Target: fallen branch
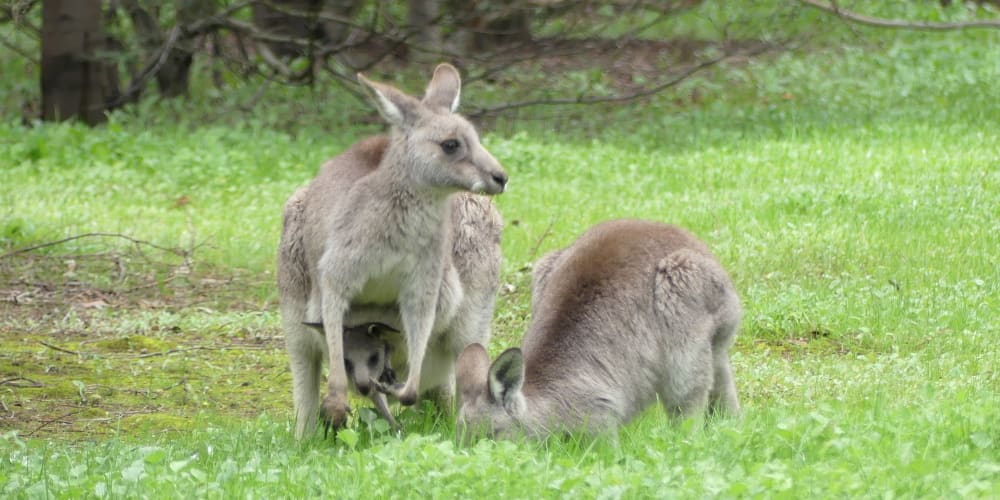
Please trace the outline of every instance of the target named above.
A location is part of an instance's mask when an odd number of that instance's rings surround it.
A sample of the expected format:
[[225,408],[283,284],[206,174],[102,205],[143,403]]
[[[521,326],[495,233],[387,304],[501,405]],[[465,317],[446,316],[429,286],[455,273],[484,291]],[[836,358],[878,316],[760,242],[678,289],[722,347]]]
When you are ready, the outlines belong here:
[[[182,348],[176,348],[163,351],[135,354],[108,355],[100,352],[83,352],[75,351],[60,347],[43,341],[39,341],[40,344],[48,348],[65,353],[85,357],[92,357],[96,358],[104,356],[110,359],[139,359],[162,356],[180,353],[196,351],[257,350],[267,350],[278,349],[281,347],[268,346],[264,345],[258,346],[197,346]],[[19,377],[9,380],[16,380],[21,378]]]
[[187,257],[189,252],[181,249],[164,247],[147,241],[139,240],[123,234],[117,233],[107,233],[95,232],[77,235],[54,241],[48,242],[10,251],[0,255],[0,259],[6,258],[40,249],[58,245],[80,239],[91,237],[107,237],[124,239],[136,245],[144,245],[182,257]]
[[52,424],[53,423],[61,421],[66,418],[82,412],[88,409],[86,408],[81,408],[58,417],[48,420],[44,422],[33,430],[24,436],[29,437],[36,433],[40,430]]
[[134,355],[130,355],[116,356],[116,358],[133,358],[138,359],[169,355],[179,353],[195,351],[215,351],[238,350],[259,350],[278,349],[278,347],[260,346],[224,346],[220,347],[210,346],[193,346],[195,347],[168,349],[170,350]]
[[[0,386],[5,385],[9,385],[13,387],[35,387],[35,388],[45,386],[42,383],[26,377],[18,376],[0,381]],[[22,381],[28,382],[28,384],[19,384],[15,382]]]
[[61,352],[74,355],[81,356],[85,356],[85,354],[80,352],[67,349],[63,348],[47,343],[43,341],[39,341],[40,344],[48,348]]
[[899,29],[925,31],[948,31],[977,28],[1000,29],[1000,19],[937,23],[905,21],[868,16],[851,11],[843,9],[834,2],[830,3],[814,0],[798,0],[802,4],[837,16],[851,22],[879,28]]

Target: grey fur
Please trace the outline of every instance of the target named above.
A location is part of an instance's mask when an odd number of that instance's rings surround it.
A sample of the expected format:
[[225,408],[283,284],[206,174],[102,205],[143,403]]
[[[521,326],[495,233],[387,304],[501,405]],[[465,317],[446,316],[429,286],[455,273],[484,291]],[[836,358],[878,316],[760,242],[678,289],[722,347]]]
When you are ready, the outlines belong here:
[[[407,380],[390,388],[402,404],[414,404],[419,395],[433,389],[448,401],[453,391],[452,372],[456,356],[469,343],[488,341],[496,291],[499,281],[501,219],[490,198],[473,193],[498,194],[504,190],[508,175],[481,143],[472,124],[450,110],[457,104],[460,81],[456,68],[443,63],[437,67],[422,101],[389,86],[358,77],[383,117],[393,126],[389,135],[364,139],[326,163],[309,186],[294,193],[286,203],[278,260],[278,281],[282,320],[292,371],[297,438],[314,432],[318,405],[326,426],[342,427],[350,410],[346,396],[347,378],[343,365],[342,324],[385,323],[404,332],[403,340],[393,346],[400,357],[392,361]],[[318,402],[320,371],[324,361],[330,367],[324,399]],[[321,320],[328,335],[320,337],[302,322]],[[445,143],[456,139],[458,147],[449,153]]]
[[738,414],[739,406],[728,354],[740,321],[741,306],[731,280],[706,246],[690,233],[676,226],[637,220],[614,220],[594,226],[568,248],[549,253],[536,264],[533,274],[532,321],[523,340],[523,349],[513,348],[503,352],[491,366],[485,347],[470,344],[460,355],[455,368],[459,399],[458,429],[502,437],[520,433],[538,437],[561,431],[613,432],[658,399],[673,418],[693,416],[705,411]]

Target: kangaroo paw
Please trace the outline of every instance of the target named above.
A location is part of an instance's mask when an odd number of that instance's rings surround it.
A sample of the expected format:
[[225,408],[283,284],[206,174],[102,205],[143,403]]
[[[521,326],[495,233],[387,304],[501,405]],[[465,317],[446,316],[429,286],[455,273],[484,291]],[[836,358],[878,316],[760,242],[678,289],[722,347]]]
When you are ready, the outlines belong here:
[[397,383],[389,385],[379,381],[372,380],[371,381],[377,390],[382,393],[396,398],[400,403],[406,406],[411,406],[418,401],[417,391],[402,383]]
[[345,396],[337,397],[333,395],[327,395],[324,399],[321,406],[321,415],[324,431],[324,438],[326,438],[332,428],[335,436],[337,430],[346,426],[347,418],[351,410]]

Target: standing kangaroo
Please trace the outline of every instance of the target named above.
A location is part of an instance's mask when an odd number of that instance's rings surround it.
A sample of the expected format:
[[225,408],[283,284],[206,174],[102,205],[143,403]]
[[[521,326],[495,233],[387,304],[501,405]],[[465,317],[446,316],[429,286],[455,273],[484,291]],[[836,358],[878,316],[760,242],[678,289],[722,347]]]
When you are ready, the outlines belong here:
[[[461,80],[455,67],[443,63],[436,68],[423,98],[418,100],[390,86],[357,77],[383,118],[392,126],[389,135],[364,139],[325,164],[310,185],[294,193],[286,203],[278,260],[278,281],[282,321],[292,370],[297,439],[315,431],[317,405],[326,427],[343,427],[349,412],[342,334],[343,326],[379,322],[403,330],[405,346],[396,345],[396,352],[405,352],[405,362],[393,365],[406,370],[406,380],[388,389],[402,404],[413,405],[421,394],[434,389],[441,400],[451,398],[454,360],[467,344],[488,341],[496,290],[499,283],[501,219],[488,195],[503,193],[509,177],[497,161],[481,144],[473,125],[455,112],[459,102]],[[329,368],[326,394],[320,406],[318,396],[321,364],[325,360]],[[322,320],[325,336],[302,323]]]
[[651,404],[658,395],[665,410],[673,417],[692,416],[708,407],[714,412],[739,413],[739,406],[728,355],[741,315],[741,305],[728,275],[702,242],[685,230],[665,224],[634,220],[616,220],[594,226],[569,247],[548,254],[534,267],[532,321],[523,341],[523,349],[511,348],[502,353],[492,365],[482,344],[470,344],[457,359],[456,374],[460,402],[458,428],[503,437],[519,433],[540,437],[555,432],[579,430],[595,433],[617,429]]

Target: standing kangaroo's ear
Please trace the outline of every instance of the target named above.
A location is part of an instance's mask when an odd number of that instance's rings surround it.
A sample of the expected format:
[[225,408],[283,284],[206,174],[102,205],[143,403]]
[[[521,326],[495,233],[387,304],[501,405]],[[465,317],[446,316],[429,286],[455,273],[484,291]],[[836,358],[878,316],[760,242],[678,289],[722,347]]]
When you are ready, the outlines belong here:
[[454,66],[444,63],[437,66],[425,92],[422,102],[428,107],[434,109],[443,109],[451,112],[455,112],[459,105],[461,85],[461,79],[458,71]]
[[520,392],[524,379],[524,367],[523,354],[519,348],[510,348],[503,352],[490,367],[488,376],[490,393],[494,399],[506,406],[512,400],[513,396]]
[[403,127],[414,123],[418,117],[420,102],[391,86],[369,80],[359,73],[357,77],[359,82],[369,95],[379,112],[387,122],[394,126]]

